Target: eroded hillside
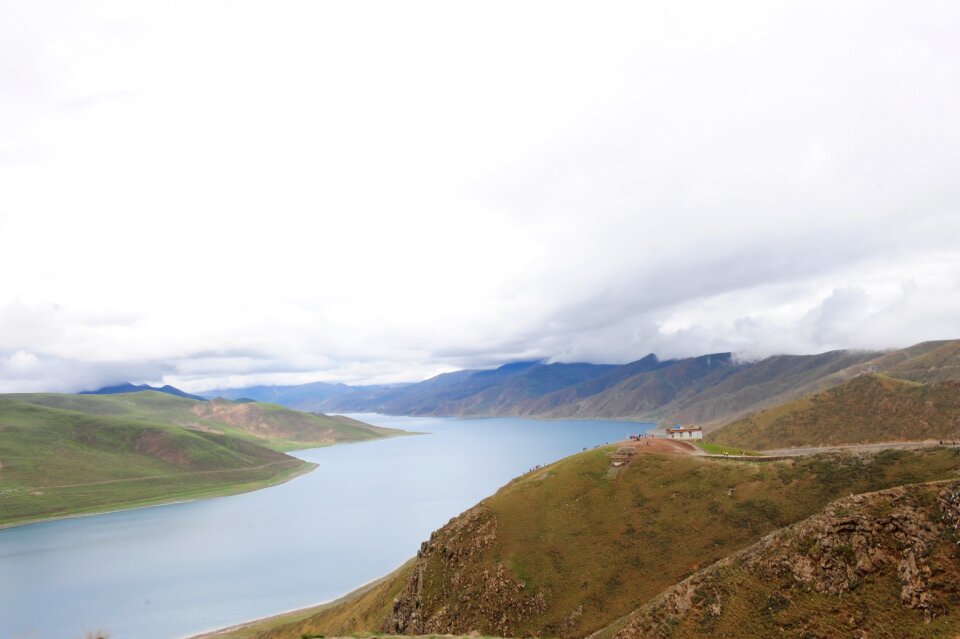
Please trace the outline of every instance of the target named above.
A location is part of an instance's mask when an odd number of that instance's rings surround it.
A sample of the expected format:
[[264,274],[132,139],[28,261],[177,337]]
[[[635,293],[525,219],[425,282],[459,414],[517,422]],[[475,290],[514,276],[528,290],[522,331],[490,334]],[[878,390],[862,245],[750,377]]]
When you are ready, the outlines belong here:
[[953,638],[960,630],[960,482],[951,482],[903,487],[841,499],[809,519],[771,534],[756,544],[697,573],[669,589],[629,617],[601,633],[597,639],[689,639],[713,637],[778,637],[791,638],[828,637]]

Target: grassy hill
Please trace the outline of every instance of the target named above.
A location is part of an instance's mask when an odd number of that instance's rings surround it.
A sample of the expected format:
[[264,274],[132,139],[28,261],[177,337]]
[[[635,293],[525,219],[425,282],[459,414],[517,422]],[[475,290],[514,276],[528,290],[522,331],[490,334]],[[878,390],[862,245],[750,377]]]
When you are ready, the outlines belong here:
[[390,634],[466,633],[473,629],[489,635],[581,637],[601,629],[693,573],[757,541],[770,532],[808,517],[839,496],[868,492],[914,482],[956,478],[960,461],[957,450],[940,449],[912,452],[890,451],[873,455],[824,455],[783,462],[754,463],[645,452],[641,442],[626,466],[613,466],[614,448],[586,451],[518,478],[431,535],[418,552],[416,561],[364,592],[297,620],[261,629],[255,636],[265,639],[380,631]]
[[377,427],[344,417],[304,413],[265,403],[237,403],[224,400],[200,401],[152,391],[105,395],[21,394],[0,396],[0,525],[41,518],[243,491],[282,481],[312,466],[279,451],[364,440],[400,434],[404,431]]
[[272,448],[286,451],[402,434],[402,431],[374,426],[345,417],[301,412],[273,404],[254,402],[239,403],[221,399],[199,401],[154,391],[144,391],[110,395],[30,394],[12,394],[4,397],[32,404],[75,411],[89,414],[177,425],[182,427],[226,434],[257,442]]
[[836,637],[955,638],[960,632],[960,553],[956,552],[960,527],[960,481],[900,488],[839,500],[815,516],[770,535],[754,545],[699,572],[662,593],[638,611],[600,633],[596,639],[692,639],[714,637],[782,637],[787,638]]
[[717,444],[758,449],[864,443],[883,441],[910,441],[932,439],[960,440],[960,382],[952,380],[927,384],[904,381],[877,374],[859,376],[830,389],[750,415],[734,422],[709,435],[708,439]]
[[0,397],[0,524],[4,525],[42,518],[136,506],[173,500],[238,492],[276,483],[309,469],[311,465],[279,452],[234,437],[159,423],[52,408]]

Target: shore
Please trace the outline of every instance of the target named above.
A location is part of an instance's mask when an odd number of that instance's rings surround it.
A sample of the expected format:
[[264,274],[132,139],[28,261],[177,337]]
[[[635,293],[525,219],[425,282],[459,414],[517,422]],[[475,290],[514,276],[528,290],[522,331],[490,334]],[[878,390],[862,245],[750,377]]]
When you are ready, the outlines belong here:
[[181,639],[248,639],[257,633],[284,624],[300,621],[329,608],[351,601],[390,579],[409,565],[416,559],[410,559],[394,569],[381,576],[362,584],[353,590],[337,598],[305,607],[299,608],[221,628],[187,636]]
[[199,494],[184,498],[184,495],[172,495],[168,497],[132,502],[112,508],[76,512],[0,523],[0,530],[46,522],[107,514],[111,513],[184,503],[219,497],[241,494],[283,484],[311,472],[316,468],[317,464],[300,460],[303,463],[287,472],[283,472],[267,480],[246,483],[238,485],[227,485],[207,490]]

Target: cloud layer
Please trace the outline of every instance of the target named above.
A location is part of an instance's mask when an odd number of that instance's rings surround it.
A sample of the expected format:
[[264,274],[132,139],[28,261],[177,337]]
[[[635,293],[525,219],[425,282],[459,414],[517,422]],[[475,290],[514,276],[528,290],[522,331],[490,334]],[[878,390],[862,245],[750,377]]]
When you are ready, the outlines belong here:
[[412,380],[441,371],[523,358],[625,362],[653,351],[669,357],[732,349],[745,355],[901,346],[926,339],[960,337],[960,37],[960,8],[955,3],[815,2],[792,6],[746,3],[428,3],[92,2],[39,4],[5,3],[0,28],[0,390],[72,390],[117,381],[167,381],[193,390],[258,382]]

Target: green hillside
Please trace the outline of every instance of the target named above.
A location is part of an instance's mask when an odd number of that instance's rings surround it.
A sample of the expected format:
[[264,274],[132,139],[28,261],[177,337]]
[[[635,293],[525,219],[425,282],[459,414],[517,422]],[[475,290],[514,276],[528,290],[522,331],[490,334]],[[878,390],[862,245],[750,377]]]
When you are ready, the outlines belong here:
[[666,454],[635,454],[625,466],[613,467],[610,448],[587,451],[520,477],[434,533],[418,552],[417,559],[375,587],[305,618],[259,631],[259,639],[375,632],[394,634],[458,634],[476,630],[487,635],[583,637],[636,609],[668,587],[775,530],[808,517],[838,497],[922,481],[957,478],[960,456],[956,450],[890,451],[872,455],[823,455],[781,462],[755,463]]
[[287,451],[402,434],[399,430],[377,427],[344,417],[301,412],[273,404],[256,402],[242,403],[219,399],[204,402],[153,391],[107,395],[33,394],[6,395],[10,399],[48,407],[76,411],[88,414],[175,425],[191,429],[231,435],[257,442],[275,449]]
[[960,440],[960,382],[952,380],[928,384],[921,384],[874,374],[860,376],[830,389],[750,415],[734,422],[709,435],[708,440],[722,445],[762,449],[894,441],[939,440]]
[[956,481],[891,489],[869,495],[844,498],[803,522],[779,531],[739,553],[697,573],[662,593],[628,618],[604,630],[596,639],[704,639],[715,637],[806,639],[810,637],[841,637],[956,638],[960,632],[960,553],[956,552],[960,522],[960,483]]
[[[36,519],[135,506],[167,501],[238,492],[281,482],[312,467],[308,463],[237,437],[114,415],[97,415],[28,403],[0,396],[0,526]],[[95,404],[106,411],[110,403]]]

